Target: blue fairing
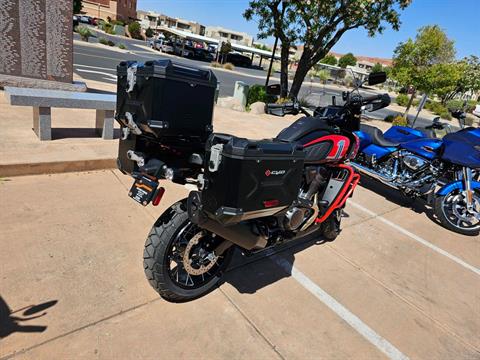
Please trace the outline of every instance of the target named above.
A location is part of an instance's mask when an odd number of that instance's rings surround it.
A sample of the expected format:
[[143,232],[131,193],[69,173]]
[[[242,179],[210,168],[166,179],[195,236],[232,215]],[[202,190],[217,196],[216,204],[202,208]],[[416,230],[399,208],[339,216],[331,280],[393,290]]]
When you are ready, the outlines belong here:
[[423,139],[419,139],[407,142],[401,144],[400,147],[411,152],[424,157],[428,159],[432,159],[436,157],[440,151],[443,144],[442,140],[438,139],[433,139],[425,138]]
[[385,132],[384,137],[388,140],[394,142],[399,142],[401,143],[409,141],[416,140],[421,138],[425,138],[425,135],[421,131],[407,127],[401,126],[393,126]]
[[370,136],[366,133],[362,131],[355,131],[354,133],[357,135],[360,141],[360,146],[359,148],[361,151],[366,147],[372,143]]
[[468,128],[455,133],[447,134],[443,139],[445,145],[445,149],[441,159],[449,162],[463,166],[473,168],[480,168],[480,129]]
[[361,150],[362,152],[368,156],[376,155],[375,156],[376,160],[383,158],[383,157],[388,155],[397,150],[399,150],[395,147],[383,147],[373,144],[371,144]]
[[[464,190],[464,185],[463,181],[459,180],[445,185],[436,194],[442,196],[446,195],[452,191],[455,190],[459,189],[460,190]],[[480,189],[480,182],[474,181],[472,181],[472,189]]]

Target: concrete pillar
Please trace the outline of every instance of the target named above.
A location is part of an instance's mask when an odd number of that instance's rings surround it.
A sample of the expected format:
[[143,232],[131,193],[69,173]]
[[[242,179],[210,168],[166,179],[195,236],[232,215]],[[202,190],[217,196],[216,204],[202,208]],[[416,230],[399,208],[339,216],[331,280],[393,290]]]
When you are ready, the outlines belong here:
[[52,139],[51,134],[51,108],[41,107],[39,108],[34,106],[33,111],[33,129],[35,133],[41,141],[47,141]]
[[95,125],[96,133],[104,139],[113,139],[114,131],[114,110],[96,110],[96,121]]

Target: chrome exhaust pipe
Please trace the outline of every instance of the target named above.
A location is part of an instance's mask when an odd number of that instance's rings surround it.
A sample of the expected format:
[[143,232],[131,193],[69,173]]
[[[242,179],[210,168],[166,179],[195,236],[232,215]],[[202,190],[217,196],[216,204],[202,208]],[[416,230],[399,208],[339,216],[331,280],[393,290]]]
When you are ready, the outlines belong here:
[[349,163],[357,170],[364,174],[369,176],[393,188],[397,189],[397,187],[394,181],[397,177],[395,176],[386,176],[374,170],[357,163],[353,162]]

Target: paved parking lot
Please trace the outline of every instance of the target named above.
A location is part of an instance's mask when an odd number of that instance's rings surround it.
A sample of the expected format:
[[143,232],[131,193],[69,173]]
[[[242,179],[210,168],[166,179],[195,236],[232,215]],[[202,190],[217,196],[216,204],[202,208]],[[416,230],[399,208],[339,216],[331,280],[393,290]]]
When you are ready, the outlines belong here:
[[155,218],[169,205],[187,193],[181,186],[169,185],[161,206],[142,208],[127,197],[130,179],[117,171],[92,172],[20,177],[0,180],[0,325],[0,359],[13,357],[23,359],[203,358],[368,359],[386,358],[457,359],[480,359],[480,239],[458,235],[443,229],[429,218],[430,213],[421,202],[405,203],[395,193],[364,180],[346,209],[342,233],[336,241],[326,244],[320,239],[307,239],[270,256],[245,259],[238,254],[219,289],[196,301],[184,304],[170,304],[158,297],[145,280],[142,265],[143,242]]

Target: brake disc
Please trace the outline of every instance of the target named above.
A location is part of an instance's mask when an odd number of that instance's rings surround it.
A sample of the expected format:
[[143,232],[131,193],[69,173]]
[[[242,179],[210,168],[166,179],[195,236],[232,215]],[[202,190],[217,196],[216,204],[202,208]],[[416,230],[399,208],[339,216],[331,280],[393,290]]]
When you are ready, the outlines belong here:
[[186,271],[188,273],[191,275],[200,275],[204,274],[210,270],[216,263],[219,257],[214,254],[213,252],[208,254],[205,258],[209,261],[207,265],[201,264],[197,267],[193,266],[194,261],[191,257],[191,252],[194,247],[199,243],[201,239],[204,235],[203,232],[200,232],[195,235],[192,238],[188,243],[185,249],[183,256],[183,264]]
[[458,194],[453,198],[451,207],[454,214],[457,218],[467,223],[472,224],[476,220],[480,220],[480,214],[478,210],[480,207],[480,200],[475,194],[473,198],[474,205],[474,209],[471,211],[467,210],[465,204],[465,200],[462,195]]

